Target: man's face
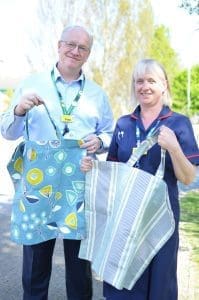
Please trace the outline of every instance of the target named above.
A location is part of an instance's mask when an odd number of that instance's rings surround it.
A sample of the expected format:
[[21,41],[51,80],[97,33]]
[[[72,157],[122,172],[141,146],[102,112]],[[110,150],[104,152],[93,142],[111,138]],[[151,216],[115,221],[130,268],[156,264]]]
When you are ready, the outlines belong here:
[[87,60],[90,53],[90,40],[88,35],[84,30],[80,29],[72,29],[67,32],[66,33],[63,39],[64,40],[59,41],[58,46],[59,61],[59,65],[63,68],[70,71],[75,71],[79,72],[82,66]]

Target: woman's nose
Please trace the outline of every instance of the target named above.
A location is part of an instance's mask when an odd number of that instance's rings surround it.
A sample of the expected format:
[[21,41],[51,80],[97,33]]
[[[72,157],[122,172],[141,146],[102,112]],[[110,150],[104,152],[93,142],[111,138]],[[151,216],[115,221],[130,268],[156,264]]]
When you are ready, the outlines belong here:
[[149,87],[149,83],[146,81],[144,81],[142,85],[142,89],[148,89]]

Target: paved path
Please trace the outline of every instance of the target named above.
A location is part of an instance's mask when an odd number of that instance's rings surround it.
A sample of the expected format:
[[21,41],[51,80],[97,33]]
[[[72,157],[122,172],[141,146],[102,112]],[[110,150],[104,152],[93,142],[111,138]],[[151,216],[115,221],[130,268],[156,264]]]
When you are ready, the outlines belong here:
[[[22,298],[21,276],[22,260],[22,246],[17,245],[10,241],[9,236],[10,219],[11,201],[2,195],[0,195],[0,262],[0,300],[21,300]],[[62,241],[57,240],[55,249],[52,274],[49,291],[49,300],[63,300],[67,299],[65,293],[64,274],[65,270],[64,265]],[[98,300],[103,299],[102,294],[102,286],[101,282],[94,280],[94,292],[93,299]]]
[[[9,236],[11,201],[6,197],[0,194],[0,269],[0,300],[22,300],[21,276],[22,254],[22,247],[11,242]],[[180,242],[180,246],[178,258],[178,269],[179,295],[179,300],[199,300],[199,291],[198,289],[199,285],[195,286],[198,281],[198,276],[194,271],[191,259],[191,249],[185,238],[181,234]],[[62,300],[67,299],[65,295],[64,280],[64,264],[62,244],[61,240],[57,240],[54,256],[52,277],[51,279],[49,293],[49,300]],[[102,294],[102,283],[94,280],[94,293],[93,300],[99,300],[103,299]]]

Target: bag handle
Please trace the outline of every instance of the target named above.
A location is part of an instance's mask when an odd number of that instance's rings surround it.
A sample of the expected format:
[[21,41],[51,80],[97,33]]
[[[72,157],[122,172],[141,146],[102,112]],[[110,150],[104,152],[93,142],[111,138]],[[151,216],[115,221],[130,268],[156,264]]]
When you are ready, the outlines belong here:
[[[145,153],[153,146],[157,143],[158,136],[159,132],[159,128],[157,128],[153,133],[142,142],[141,143],[134,153],[132,153],[132,154],[127,162],[127,164],[131,166],[131,167],[135,165],[135,164],[141,157],[144,153]],[[165,150],[161,148],[161,160],[155,175],[159,177],[159,178],[163,178],[164,175],[165,163],[166,150]]]
[[[57,138],[60,139],[62,139],[62,137],[61,133],[59,129],[56,125],[52,117],[51,116],[49,111],[45,103],[41,104],[44,105],[45,109],[52,124],[55,130]],[[29,133],[28,118],[28,112],[26,113],[25,126],[25,139],[28,140],[29,140]]]

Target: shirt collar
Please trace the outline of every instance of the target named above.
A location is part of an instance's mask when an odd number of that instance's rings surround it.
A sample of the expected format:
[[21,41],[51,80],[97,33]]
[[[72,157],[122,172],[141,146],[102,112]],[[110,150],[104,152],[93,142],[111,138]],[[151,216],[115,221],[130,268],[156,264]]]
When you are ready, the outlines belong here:
[[[173,113],[169,107],[164,105],[157,119],[160,120],[165,119],[171,116]],[[136,119],[140,119],[140,106],[139,104],[131,115],[131,118]]]
[[[62,76],[57,68],[57,63],[56,63],[53,68],[54,70],[54,74],[55,82],[59,81],[60,80],[64,82],[65,83],[69,83],[67,82],[66,82]],[[80,76],[76,79],[71,82],[78,82],[83,80],[84,78],[83,71],[81,70]]]

